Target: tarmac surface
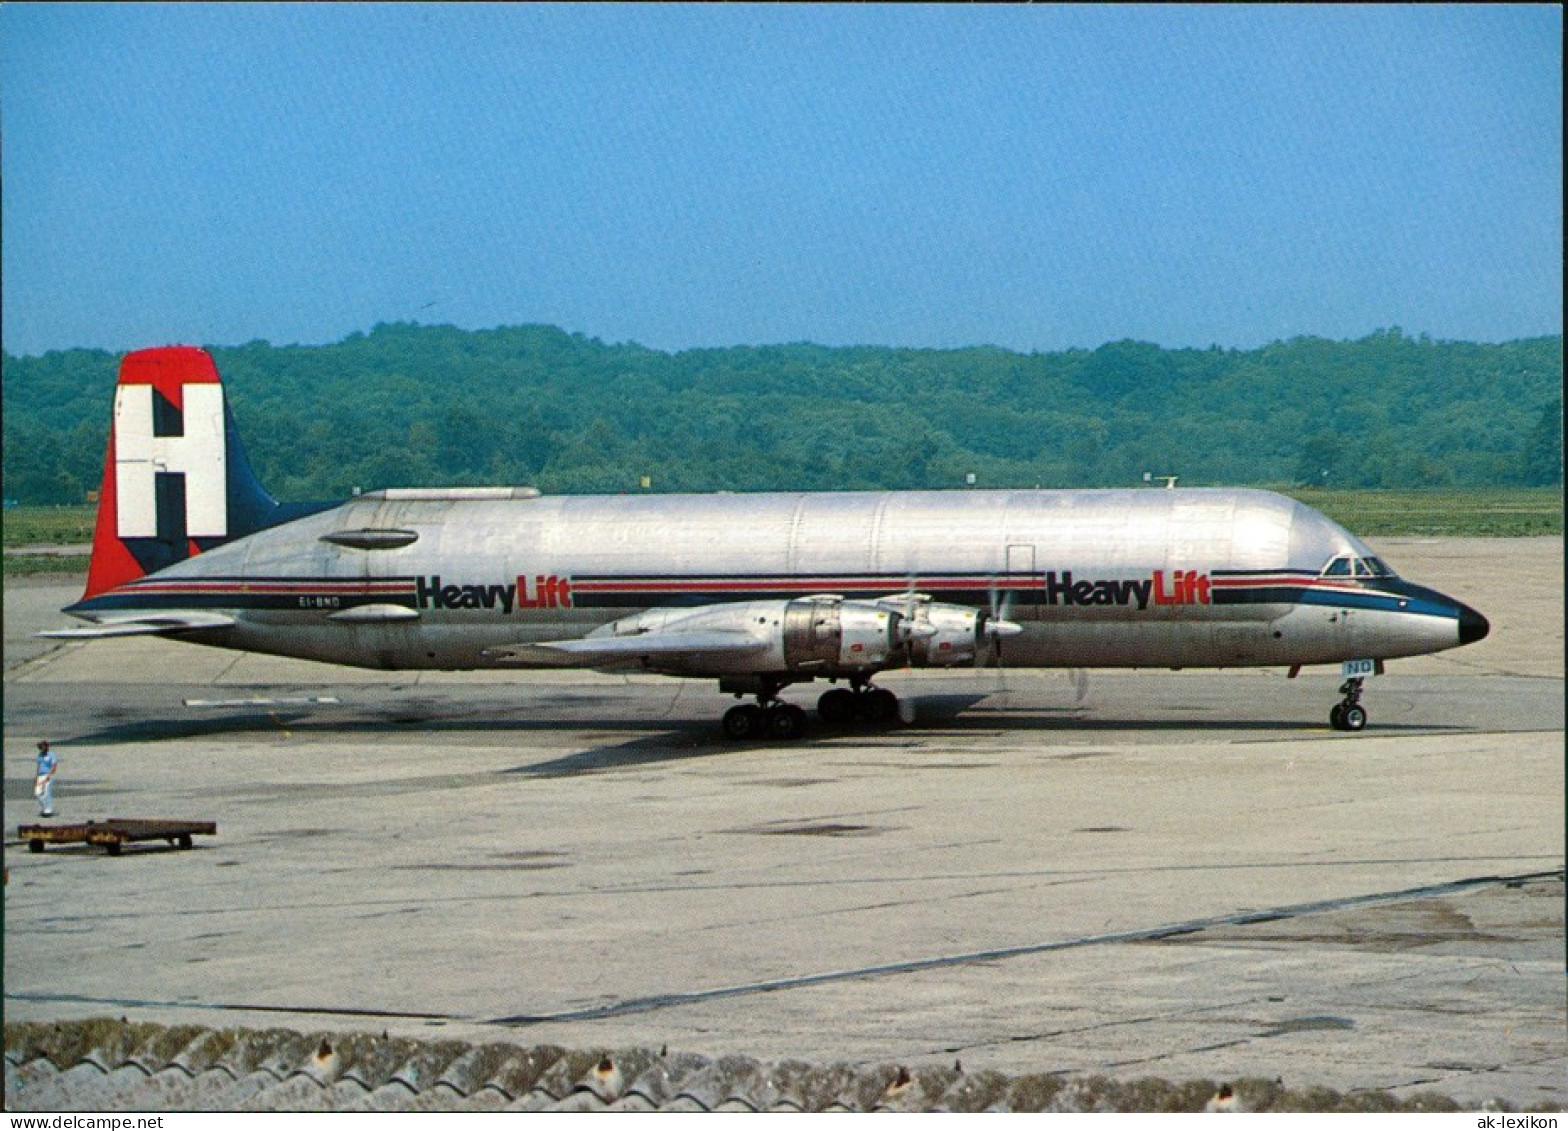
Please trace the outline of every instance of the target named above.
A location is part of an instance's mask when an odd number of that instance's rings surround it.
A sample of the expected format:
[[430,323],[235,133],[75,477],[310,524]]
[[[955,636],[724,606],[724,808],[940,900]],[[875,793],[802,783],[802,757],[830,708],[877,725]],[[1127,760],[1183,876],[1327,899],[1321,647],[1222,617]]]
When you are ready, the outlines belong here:
[[[1403,575],[1475,605],[1493,621],[1483,643],[1390,666],[1367,686],[1368,730],[1348,736],[1327,727],[1338,672],[1111,672],[893,673],[880,680],[913,707],[913,721],[890,730],[815,734],[803,743],[734,745],[719,738],[716,718],[731,701],[706,683],[574,673],[395,675],[250,656],[136,638],[61,645],[29,637],[79,594],[78,583],[8,580],[5,593],[5,806],[7,833],[33,820],[31,754],[39,736],[58,743],[57,820],[147,817],[216,820],[219,832],[188,851],[131,845],[116,859],[88,847],[6,848],[5,999],[7,1023],[122,1016],[145,1022],[346,1032],[582,1049],[666,1048],[704,1057],[966,1069],[1079,1076],[1284,1080],[1285,1086],[1440,1093],[1470,1106],[1498,1096],[1515,1106],[1568,1104],[1568,1010],[1564,982],[1563,556],[1561,539],[1382,539],[1376,548]],[[810,706],[818,687],[785,695]]]

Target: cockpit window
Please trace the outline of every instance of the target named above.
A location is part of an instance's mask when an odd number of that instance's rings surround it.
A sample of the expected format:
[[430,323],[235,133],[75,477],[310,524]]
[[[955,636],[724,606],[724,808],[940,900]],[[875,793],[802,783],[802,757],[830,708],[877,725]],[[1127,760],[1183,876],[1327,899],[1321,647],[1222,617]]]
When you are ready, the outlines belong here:
[[1391,570],[1377,557],[1355,558],[1348,556],[1334,558],[1324,569],[1321,574],[1326,577],[1386,578],[1395,576]]

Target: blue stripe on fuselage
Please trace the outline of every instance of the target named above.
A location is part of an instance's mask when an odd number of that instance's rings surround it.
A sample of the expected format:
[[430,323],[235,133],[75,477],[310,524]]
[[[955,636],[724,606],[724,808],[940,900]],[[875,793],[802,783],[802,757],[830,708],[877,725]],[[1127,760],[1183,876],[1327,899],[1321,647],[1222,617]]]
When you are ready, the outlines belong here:
[[1433,590],[1397,579],[1361,580],[1359,592],[1342,588],[1326,589],[1287,585],[1250,589],[1214,589],[1211,602],[1218,605],[1282,604],[1395,612],[1457,619],[1461,611],[1454,601]]

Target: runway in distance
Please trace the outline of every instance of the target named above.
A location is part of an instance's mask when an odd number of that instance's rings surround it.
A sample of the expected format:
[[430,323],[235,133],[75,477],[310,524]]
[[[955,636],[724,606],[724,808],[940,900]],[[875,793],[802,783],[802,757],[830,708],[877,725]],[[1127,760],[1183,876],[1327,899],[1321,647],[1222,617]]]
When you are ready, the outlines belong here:
[[908,667],[1161,668],[1341,665],[1344,680],[1329,722],[1351,732],[1367,726],[1362,683],[1389,659],[1437,652],[1483,639],[1490,625],[1474,608],[1400,578],[1358,539],[1311,508],[1274,492],[1233,489],[1009,490],[545,497],[531,488],[382,489],[337,504],[279,505],[260,486],[244,454],[213,358],[194,346],[133,351],[122,359],[85,596],[64,610],[89,624],[42,634],[66,640],[148,633],[211,646],[381,669],[594,668],[718,680],[721,691],[755,699],[723,715],[728,737],[799,738],[807,713],[779,697],[784,688],[821,679],[835,684],[815,704],[824,725],[895,719],[898,700],[871,681],[881,672]]

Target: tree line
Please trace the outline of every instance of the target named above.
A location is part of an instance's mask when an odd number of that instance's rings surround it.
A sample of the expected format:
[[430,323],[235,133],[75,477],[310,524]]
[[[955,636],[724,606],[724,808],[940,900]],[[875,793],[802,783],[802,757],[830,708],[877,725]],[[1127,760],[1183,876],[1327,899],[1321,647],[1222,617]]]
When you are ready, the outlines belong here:
[[[1009,486],[1127,486],[1153,475],[1180,475],[1182,485],[1299,485],[1390,489],[1538,486],[1562,483],[1562,336],[1483,344],[1411,338],[1395,327],[1352,342],[1303,337],[1252,349],[1168,349],[1134,340],[1060,352],[1022,353],[991,347],[942,350],[797,344],[665,352],[535,325],[479,331],[396,322],[330,345],[212,347],[251,461],[271,492],[285,501],[328,499],[385,486],[533,485],[549,492],[842,490]],[[4,497],[26,503],[76,503],[99,484],[118,357],[101,350],[70,350],[3,358]]]

